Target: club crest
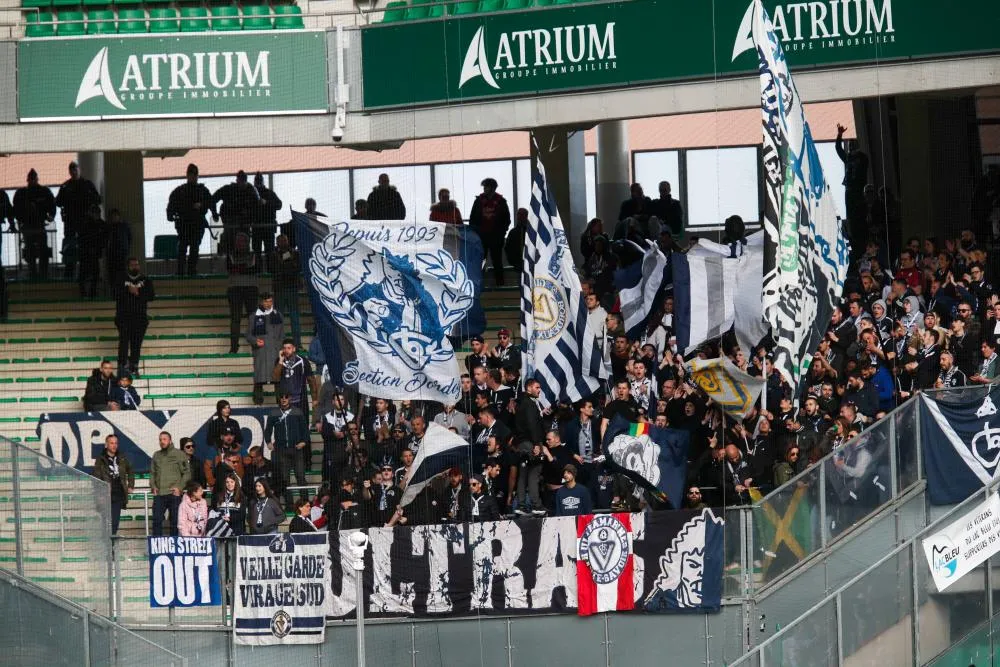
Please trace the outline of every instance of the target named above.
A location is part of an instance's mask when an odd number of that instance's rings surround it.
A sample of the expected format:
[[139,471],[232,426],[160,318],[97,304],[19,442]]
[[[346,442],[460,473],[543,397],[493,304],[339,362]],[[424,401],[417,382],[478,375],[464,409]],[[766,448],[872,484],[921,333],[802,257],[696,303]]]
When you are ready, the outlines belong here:
[[980,407],[976,410],[976,416],[979,418],[983,418],[997,414],[997,410],[991,398],[987,396]]
[[271,620],[270,627],[273,636],[279,639],[286,637],[291,632],[293,623],[290,615],[283,610],[278,610],[273,616]]

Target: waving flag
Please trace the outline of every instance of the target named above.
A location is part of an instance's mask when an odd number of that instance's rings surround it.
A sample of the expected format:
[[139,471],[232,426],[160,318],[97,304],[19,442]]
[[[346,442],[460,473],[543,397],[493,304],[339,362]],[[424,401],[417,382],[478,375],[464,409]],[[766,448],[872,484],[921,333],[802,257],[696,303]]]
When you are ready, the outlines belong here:
[[361,394],[389,399],[412,399],[454,402],[460,396],[459,367],[452,341],[483,333],[486,320],[480,303],[482,246],[476,234],[464,226],[431,222],[415,223],[389,221],[367,222],[363,228],[340,223],[329,226],[313,217],[293,211],[303,271],[324,355],[335,384],[354,385]]
[[524,380],[535,378],[541,383],[543,403],[547,405],[561,400],[574,402],[591,395],[599,388],[601,378],[606,377],[597,335],[588,325],[588,312],[581,294],[581,287],[557,209],[546,184],[544,166],[539,159],[532,189],[528,225],[525,236],[524,263],[522,274],[522,304],[521,337],[525,347]]
[[739,368],[726,356],[715,359],[693,359],[690,363],[691,378],[695,384],[731,417],[736,420],[742,420],[751,409],[764,386],[765,382],[763,378],[750,376]]
[[690,442],[690,434],[683,430],[651,426],[647,423],[632,424],[619,415],[609,424],[605,434],[603,450],[607,462],[612,469],[627,476],[648,492],[659,509],[671,509],[680,507],[687,468],[687,460]]
[[791,385],[793,395],[797,395],[799,379],[808,371],[809,364],[841,295],[848,266],[848,250],[829,185],[825,180],[817,150],[804,115],[802,103],[791,77],[782,48],[760,0],[755,0],[753,11],[753,37],[759,58],[765,185],[765,273],[763,287],[763,307],[775,340],[774,365]]
[[408,505],[433,478],[455,466],[462,467],[470,462],[470,444],[460,436],[436,423],[432,422],[427,425],[426,432],[410,471],[404,482],[405,488],[400,501],[400,506]]
[[642,334],[650,315],[663,300],[663,295],[670,281],[669,262],[667,258],[657,245],[652,243],[644,250],[632,241],[625,241],[642,254],[641,260],[627,267],[615,271],[614,276],[615,285],[618,290],[625,330],[630,339],[638,339]]

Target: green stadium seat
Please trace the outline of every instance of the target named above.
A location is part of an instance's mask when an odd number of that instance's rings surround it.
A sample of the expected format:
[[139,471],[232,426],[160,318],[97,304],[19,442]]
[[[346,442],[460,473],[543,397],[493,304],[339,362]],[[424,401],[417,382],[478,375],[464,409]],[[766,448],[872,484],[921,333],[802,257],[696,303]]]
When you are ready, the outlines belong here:
[[494,12],[504,10],[504,0],[481,0],[479,4],[478,11],[479,13]]
[[82,4],[86,7],[98,7],[103,8],[107,7],[110,3],[106,0],[82,0]]
[[[178,253],[178,237],[175,235],[159,235],[154,237],[154,259],[163,260],[176,260]],[[121,11],[119,17],[121,20]]]
[[93,10],[88,13],[86,30],[87,34],[99,34],[114,33],[118,31],[115,24],[115,16],[113,10]]
[[52,6],[56,8],[61,7],[76,7],[80,5],[80,0],[51,0]]
[[202,6],[197,6],[193,7],[182,7],[180,11],[181,21],[180,26],[181,32],[204,32],[210,29],[208,20],[209,14],[208,10]]
[[114,4],[119,5],[131,5],[142,4],[142,0],[113,0]]
[[528,9],[532,6],[531,0],[505,0],[504,5],[504,9],[512,11]]
[[221,31],[237,31],[241,30],[240,18],[238,9],[236,5],[222,5],[211,7],[211,26],[212,30]]
[[51,0],[21,0],[21,7],[24,9],[37,8],[41,9],[51,7]]
[[272,19],[270,9],[268,5],[245,5],[242,6],[243,22],[243,30],[268,30],[272,29]]
[[[118,14],[118,33],[143,33],[147,32],[146,16],[144,8],[133,8],[131,9],[119,9]],[[175,242],[174,258],[176,258],[176,240]],[[155,248],[155,238],[154,240],[154,250]]]
[[439,18],[443,17],[447,15],[447,9],[446,5],[442,3],[438,3],[430,7],[428,13],[428,18]]
[[150,27],[150,32],[162,33],[167,32],[179,32],[179,24],[177,11],[169,7],[152,7],[149,9]]
[[26,15],[26,27],[25,31],[26,37],[50,37],[56,34],[55,26],[53,22],[54,18],[53,14],[49,12],[39,12]]
[[[428,18],[429,10],[432,7],[424,6],[408,6],[405,12],[404,20],[419,20]],[[427,0],[414,0],[415,3],[425,3]]]
[[301,13],[301,8],[296,5],[273,5],[273,11],[275,15],[274,24],[274,29],[304,29],[304,22]]
[[387,3],[382,22],[387,23],[400,21],[405,19],[408,3],[404,0],[394,0]]
[[471,0],[467,0],[465,1],[459,2],[449,5],[449,13],[452,15],[458,15],[471,14],[476,12],[478,8],[478,2]]

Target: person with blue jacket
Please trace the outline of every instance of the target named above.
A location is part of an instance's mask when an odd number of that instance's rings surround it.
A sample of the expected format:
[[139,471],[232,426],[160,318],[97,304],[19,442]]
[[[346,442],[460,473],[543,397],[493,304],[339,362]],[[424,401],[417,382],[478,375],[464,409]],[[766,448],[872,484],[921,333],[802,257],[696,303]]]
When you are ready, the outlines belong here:
[[[305,451],[310,443],[310,436],[306,420],[302,412],[291,405],[291,397],[287,391],[280,396],[278,408],[270,413],[264,432],[264,439],[272,451],[276,470],[275,481],[278,495],[287,488],[291,472],[294,468],[296,484],[301,487],[306,484],[305,467]],[[286,498],[286,506],[292,506],[292,493],[287,493]],[[304,488],[299,490],[300,497],[306,497]]]

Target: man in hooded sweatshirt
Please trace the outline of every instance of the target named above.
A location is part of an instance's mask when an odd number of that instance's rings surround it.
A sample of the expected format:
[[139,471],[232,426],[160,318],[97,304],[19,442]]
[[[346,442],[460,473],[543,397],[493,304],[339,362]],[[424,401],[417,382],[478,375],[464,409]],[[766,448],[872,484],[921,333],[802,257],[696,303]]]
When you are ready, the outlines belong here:
[[367,201],[367,215],[369,220],[402,220],[406,218],[406,208],[401,196],[394,186],[390,185],[389,175],[384,173],[379,175],[378,184],[369,195]]
[[282,316],[274,307],[274,300],[270,293],[261,293],[260,304],[256,311],[250,315],[246,338],[252,349],[254,364],[254,391],[253,400],[256,405],[263,404],[263,383],[273,382],[272,376],[284,338],[284,324]]
[[118,381],[114,374],[114,367],[110,361],[104,359],[99,368],[94,368],[91,375],[88,379],[83,400],[84,408],[87,412],[108,410],[112,389],[116,386]]
[[135,475],[129,459],[118,452],[118,438],[114,435],[108,435],[105,439],[105,447],[101,455],[94,463],[94,477],[108,483],[110,487],[111,503],[111,534],[117,534],[122,510],[127,507],[128,496],[134,490],[135,482]]

